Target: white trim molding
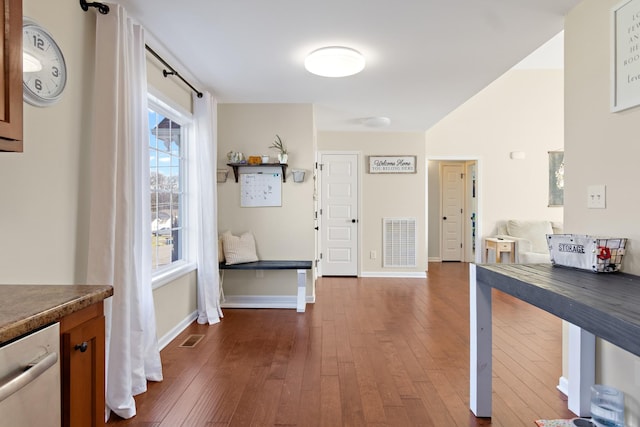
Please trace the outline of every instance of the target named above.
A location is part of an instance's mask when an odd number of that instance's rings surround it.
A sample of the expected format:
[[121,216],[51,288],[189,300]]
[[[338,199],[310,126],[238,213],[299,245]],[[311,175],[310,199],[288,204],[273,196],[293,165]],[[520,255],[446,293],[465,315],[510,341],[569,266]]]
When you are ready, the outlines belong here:
[[197,311],[194,311],[185,318],[175,326],[167,333],[163,336],[159,338],[158,343],[159,349],[162,350],[183,331],[198,318]]

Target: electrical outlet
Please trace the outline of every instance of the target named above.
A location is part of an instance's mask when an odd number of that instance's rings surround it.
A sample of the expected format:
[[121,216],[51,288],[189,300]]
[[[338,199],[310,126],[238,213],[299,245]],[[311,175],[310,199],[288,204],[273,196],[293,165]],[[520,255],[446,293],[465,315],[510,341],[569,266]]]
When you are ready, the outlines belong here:
[[371,250],[370,253],[370,259],[375,260],[377,258],[377,254],[375,250]]
[[606,208],[606,185],[594,185],[588,186],[587,197],[587,208],[604,209]]

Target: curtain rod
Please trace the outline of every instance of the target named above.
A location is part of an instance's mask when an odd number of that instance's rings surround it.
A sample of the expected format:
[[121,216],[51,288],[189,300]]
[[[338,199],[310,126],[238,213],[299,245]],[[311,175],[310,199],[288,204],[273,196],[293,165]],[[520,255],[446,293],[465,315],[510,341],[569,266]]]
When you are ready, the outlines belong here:
[[[174,75],[184,82],[190,88],[196,93],[198,98],[203,98],[203,93],[199,91],[191,84],[184,78],[149,46],[145,44],[145,48],[166,67],[171,71],[163,70],[163,75],[166,79],[169,75]],[[88,11],[89,7],[95,7],[102,14],[109,14],[109,6],[103,3],[95,2],[87,3],[86,0],[80,0],[80,6],[84,11]]]
[[196,93],[198,98],[203,98],[203,93],[199,91],[193,86],[185,79],[172,67],[161,57],[151,48],[145,44],[145,48],[165,66],[171,71],[163,70],[163,75],[165,78],[170,75],[174,75],[184,82],[187,85]]

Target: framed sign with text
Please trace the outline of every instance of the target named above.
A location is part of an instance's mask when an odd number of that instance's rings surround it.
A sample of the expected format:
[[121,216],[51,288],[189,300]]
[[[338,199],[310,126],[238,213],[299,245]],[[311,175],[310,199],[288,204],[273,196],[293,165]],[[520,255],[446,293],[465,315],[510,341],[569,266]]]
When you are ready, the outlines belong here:
[[368,169],[369,173],[389,173],[393,174],[404,173],[416,173],[416,156],[368,156],[369,163],[369,167]]
[[611,15],[612,40],[611,57],[611,111],[615,112],[624,110],[640,104],[640,0],[626,0],[613,7]]

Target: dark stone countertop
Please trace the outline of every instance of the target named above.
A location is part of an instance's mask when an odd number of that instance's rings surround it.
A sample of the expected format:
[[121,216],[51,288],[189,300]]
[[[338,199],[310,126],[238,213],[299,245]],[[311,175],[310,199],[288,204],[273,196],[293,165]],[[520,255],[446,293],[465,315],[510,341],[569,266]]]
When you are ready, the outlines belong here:
[[0,345],[15,338],[46,325],[58,321],[63,317],[99,302],[113,295],[113,287],[106,285],[0,285]]

